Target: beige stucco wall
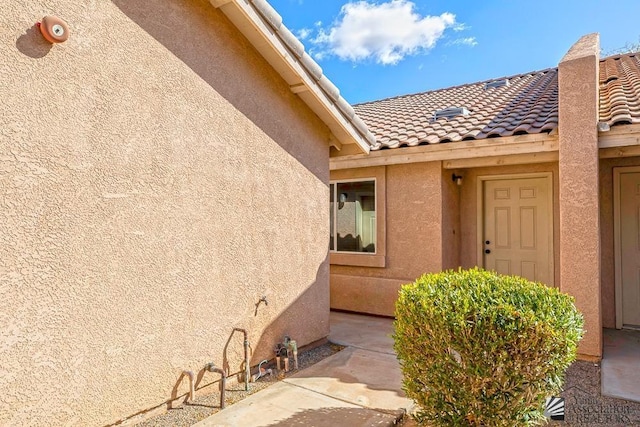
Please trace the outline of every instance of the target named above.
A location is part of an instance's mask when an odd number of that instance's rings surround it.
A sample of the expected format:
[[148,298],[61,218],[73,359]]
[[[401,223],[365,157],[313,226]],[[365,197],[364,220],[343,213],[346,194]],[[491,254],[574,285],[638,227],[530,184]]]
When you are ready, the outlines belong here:
[[577,306],[584,315],[586,332],[579,345],[578,352],[581,356],[598,360],[602,354],[601,275],[600,267],[601,259],[600,247],[599,166],[597,125],[598,121],[599,41],[598,34],[590,34],[581,38],[567,53],[558,66],[559,98],[559,168],[560,186],[559,190],[560,210],[560,289],[575,297]]
[[[383,253],[385,264],[382,268],[339,264],[331,264],[331,308],[391,316],[400,286],[413,280],[426,272],[436,272],[456,261],[456,256],[447,250],[443,250],[444,229],[454,237],[457,225],[455,214],[443,220],[443,206],[456,206],[458,188],[443,182],[447,175],[442,169],[440,162],[384,166],[385,186],[377,190],[379,196],[386,204],[386,221],[378,220],[378,226],[383,227],[386,234],[386,246]],[[331,180],[362,178],[360,169],[331,171]]]
[[[439,162],[396,165],[383,167],[386,171],[386,188],[382,189],[386,202],[386,250],[384,267],[370,267],[336,264],[331,264],[331,308],[391,316],[399,287],[426,272],[435,272],[460,267],[468,268],[478,265],[477,254],[478,187],[479,177],[539,173],[551,173],[553,184],[554,279],[557,287],[559,283],[559,241],[558,164],[554,163],[448,170],[442,169]],[[360,172],[365,169],[332,170],[331,179],[346,179],[363,176]],[[457,186],[452,180],[452,173],[463,176],[463,185]]]
[[[443,170],[441,180],[442,190],[439,196],[433,191],[431,197],[440,197],[443,208],[441,217],[442,225],[442,266],[428,265],[433,271],[461,266],[468,269],[478,264],[478,247],[477,234],[479,177],[547,173],[551,173],[553,184],[553,250],[555,286],[561,287],[560,267],[560,233],[559,166],[557,162],[537,164],[494,167],[483,167],[453,171]],[[398,281],[398,272],[391,273],[389,268],[365,268],[331,265],[331,287],[332,307],[379,314],[391,315],[393,306],[399,286],[410,279],[401,277]],[[601,240],[601,306],[603,327],[615,328],[614,244],[613,199],[613,167],[640,165],[640,157],[618,159],[605,159],[600,161],[599,182]],[[401,174],[394,177],[387,172],[387,182],[400,184],[396,179],[406,179],[411,185],[398,185],[393,189],[404,195],[395,201],[391,201],[394,197],[387,185],[387,214],[390,219],[394,217],[394,210],[408,203],[405,198],[412,194],[413,183],[420,177]],[[387,225],[387,247],[394,247],[394,241],[399,238],[410,239],[417,233],[426,233],[419,225],[420,221],[408,223]],[[457,188],[451,179],[451,172],[463,176],[463,185]],[[332,176],[347,177],[355,170],[333,171]],[[410,261],[415,259],[412,251],[402,253],[402,259]],[[440,225],[429,223],[429,231],[437,233]],[[389,249],[387,259],[392,260],[397,254]],[[421,235],[421,239],[438,240],[432,235]],[[599,323],[591,312],[589,319],[593,325]],[[594,358],[589,352],[579,355],[584,358]],[[437,172],[432,171],[429,181],[433,182]],[[412,165],[396,165],[396,169],[408,168]],[[396,249],[410,247],[410,245],[395,245]],[[447,239],[455,231],[459,237]],[[394,262],[388,260],[388,266],[395,266]],[[424,164],[412,164],[418,169]]]
[[[0,425],[106,425],[187,392],[187,384],[175,385],[184,368],[201,373],[207,361],[222,366],[225,347],[230,371],[240,371],[242,336],[231,332],[234,327],[247,328],[255,362],[271,355],[273,345],[288,333],[302,345],[325,337],[328,333],[328,131],[220,12],[204,0],[125,0],[78,2],[70,0],[28,1],[3,3],[0,28],[0,295]],[[69,23],[72,37],[65,44],[52,46],[44,42],[33,24],[47,14],[59,15]],[[270,305],[254,305],[265,294]],[[200,386],[218,378],[205,374]]]
[[460,260],[461,230],[461,202],[462,186],[458,186],[452,178],[453,173],[462,177],[462,171],[455,171],[442,169],[442,241],[443,245],[442,252],[442,269],[456,269],[461,265]]

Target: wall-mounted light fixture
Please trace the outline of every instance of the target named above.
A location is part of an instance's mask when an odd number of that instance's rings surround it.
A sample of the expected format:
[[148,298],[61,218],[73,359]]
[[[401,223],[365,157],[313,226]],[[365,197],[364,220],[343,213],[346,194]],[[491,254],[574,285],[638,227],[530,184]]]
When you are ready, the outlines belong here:
[[44,38],[51,43],[61,43],[67,40],[69,36],[69,29],[67,23],[61,19],[55,16],[45,16],[42,20],[42,22],[37,23]]
[[452,178],[453,182],[454,182],[459,186],[463,185],[462,184],[463,177],[461,175],[457,175],[454,173],[453,175],[452,173]]

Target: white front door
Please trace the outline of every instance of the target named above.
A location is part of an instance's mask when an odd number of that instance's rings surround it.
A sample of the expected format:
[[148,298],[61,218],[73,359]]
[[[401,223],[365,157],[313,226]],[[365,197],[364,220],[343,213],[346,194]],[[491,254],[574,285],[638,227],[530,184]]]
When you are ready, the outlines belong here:
[[619,267],[620,284],[617,290],[620,294],[617,299],[619,303],[618,312],[622,320],[617,322],[617,327],[640,327],[640,172],[623,172],[619,173],[618,186],[618,216],[617,220],[619,229],[618,237],[619,241],[618,250],[616,254],[616,262]]
[[481,249],[483,267],[488,270],[493,270],[501,274],[516,275],[552,286],[554,282],[553,261],[552,189],[550,176],[525,178],[493,179],[489,178],[482,180],[483,223]]

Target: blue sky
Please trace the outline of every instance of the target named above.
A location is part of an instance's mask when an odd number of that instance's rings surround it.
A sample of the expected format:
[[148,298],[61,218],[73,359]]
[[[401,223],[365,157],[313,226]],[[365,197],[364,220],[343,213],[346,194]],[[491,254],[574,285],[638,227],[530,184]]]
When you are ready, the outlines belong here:
[[599,32],[601,47],[605,53],[639,41],[640,0],[532,0],[526,1],[484,0],[269,0],[270,4],[282,15],[285,25],[299,37],[330,79],[339,87],[343,95],[351,104],[452,86],[554,67],[571,46],[584,34]]

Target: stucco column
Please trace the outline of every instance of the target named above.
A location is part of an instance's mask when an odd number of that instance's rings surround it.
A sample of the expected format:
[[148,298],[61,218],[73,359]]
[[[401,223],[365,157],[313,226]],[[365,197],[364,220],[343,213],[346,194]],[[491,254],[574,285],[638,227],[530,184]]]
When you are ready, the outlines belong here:
[[602,333],[600,279],[600,243],[598,155],[598,136],[597,132],[598,110],[599,34],[595,33],[584,36],[572,47],[559,64],[559,178],[560,244],[560,290],[575,296],[577,307],[584,313],[586,334],[577,350],[582,359],[600,359],[602,354]]

